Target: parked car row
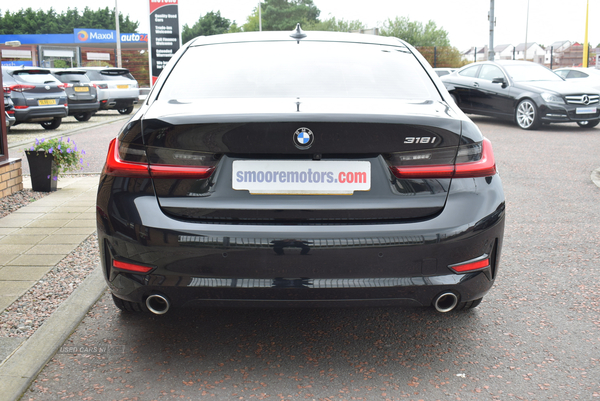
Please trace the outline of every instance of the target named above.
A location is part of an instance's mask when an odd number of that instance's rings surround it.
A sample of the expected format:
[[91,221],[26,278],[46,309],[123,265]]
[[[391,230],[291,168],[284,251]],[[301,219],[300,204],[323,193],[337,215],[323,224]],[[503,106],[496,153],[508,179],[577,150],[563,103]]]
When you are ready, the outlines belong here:
[[28,123],[39,123],[46,129],[55,129],[59,127],[63,118],[70,114],[79,121],[87,121],[99,110],[117,109],[121,114],[130,114],[139,98],[139,92],[138,83],[126,68],[100,67],[90,67],[66,69],[53,69],[33,67],[22,67],[20,68],[3,68],[3,83],[5,95],[15,105],[6,113],[15,119],[13,124]]
[[489,61],[470,64],[452,73],[440,78],[456,103],[463,112],[500,118],[516,122],[523,130],[538,129],[542,124],[575,122],[582,128],[592,128],[600,123],[600,86],[581,80],[566,80],[571,74],[571,69],[553,71],[539,64],[525,61],[503,60],[493,62]]

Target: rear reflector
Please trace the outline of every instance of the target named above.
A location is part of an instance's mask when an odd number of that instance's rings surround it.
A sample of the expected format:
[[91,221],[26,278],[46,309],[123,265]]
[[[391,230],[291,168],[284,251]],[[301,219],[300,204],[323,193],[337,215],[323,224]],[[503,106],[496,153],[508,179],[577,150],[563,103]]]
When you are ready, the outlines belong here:
[[110,176],[127,177],[154,178],[183,179],[205,179],[210,177],[215,170],[215,166],[182,166],[158,164],[152,164],[150,165],[146,162],[141,162],[125,161],[120,158],[119,153],[119,144],[116,138],[111,141],[105,166],[105,174]]
[[147,273],[149,272],[154,268],[135,264],[123,262],[117,260],[113,260],[113,267],[123,270],[125,270],[140,273]]
[[457,264],[448,266],[449,268],[457,273],[462,273],[479,270],[486,268],[490,266],[490,261],[489,257],[485,257],[485,259],[481,259],[474,261],[468,261],[461,264]]
[[[463,149],[459,148],[457,157],[458,161],[452,164],[427,164],[390,166],[391,171],[397,178],[404,179],[455,178],[463,178],[486,177],[496,174],[496,167],[490,140],[484,138],[481,144],[481,152],[478,161],[471,161],[461,162],[461,152]],[[471,159],[475,154],[471,154],[464,156]],[[477,147],[473,147],[470,149],[465,149],[468,152]],[[424,158],[421,160],[428,160]]]

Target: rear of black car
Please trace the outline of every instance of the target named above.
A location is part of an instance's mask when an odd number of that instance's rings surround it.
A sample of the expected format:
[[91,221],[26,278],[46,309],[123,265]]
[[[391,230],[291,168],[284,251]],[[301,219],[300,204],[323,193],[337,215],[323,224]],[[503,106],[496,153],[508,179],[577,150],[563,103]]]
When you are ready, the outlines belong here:
[[309,32],[302,40],[280,33],[229,35],[197,39],[182,49],[160,78],[146,103],[111,144],[98,194],[98,235],[105,275],[118,307],[127,310],[149,309],[155,313],[165,313],[169,306],[434,305],[441,311],[476,306],[491,287],[497,274],[504,227],[504,197],[489,141],[485,140],[474,124],[447,103],[448,95],[413,48],[395,39]]
[[79,121],[88,121],[99,108],[100,106],[96,88],[91,82],[87,75],[85,70],[69,69],[54,70],[53,75],[64,84],[63,86],[67,95],[68,100],[69,114]]

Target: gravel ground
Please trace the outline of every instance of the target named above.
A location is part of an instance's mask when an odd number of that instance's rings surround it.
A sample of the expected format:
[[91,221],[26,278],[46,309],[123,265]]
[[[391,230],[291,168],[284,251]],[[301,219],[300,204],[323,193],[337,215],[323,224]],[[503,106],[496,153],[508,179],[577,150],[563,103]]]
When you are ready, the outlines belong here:
[[25,189],[0,199],[0,218],[4,217],[9,214],[45,196],[50,193],[33,191],[30,189]]
[[0,316],[0,337],[30,337],[76,288],[99,263],[99,256],[97,238],[96,234],[92,234],[70,254],[61,261],[33,287],[4,311]]
[[[4,311],[0,315],[0,337],[30,337],[58,307],[77,287],[99,263],[99,256],[96,233],[89,237],[77,248],[60,262],[33,287]],[[0,218],[5,216],[49,194],[45,192],[38,192],[26,189],[0,199]]]

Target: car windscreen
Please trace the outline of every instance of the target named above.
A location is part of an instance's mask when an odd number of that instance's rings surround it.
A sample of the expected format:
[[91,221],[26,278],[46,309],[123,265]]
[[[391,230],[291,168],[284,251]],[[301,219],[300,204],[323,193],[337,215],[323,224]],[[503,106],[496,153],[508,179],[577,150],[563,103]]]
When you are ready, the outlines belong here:
[[24,70],[20,71],[14,71],[12,75],[18,81],[29,83],[37,84],[56,83],[61,83],[56,78],[46,71],[40,71],[32,70],[30,71]]
[[85,73],[79,73],[81,74],[75,73],[58,73],[54,75],[62,82],[67,83],[88,83],[91,81],[90,80]]
[[561,77],[547,68],[537,64],[532,64],[530,65],[512,65],[504,66],[504,68],[513,81],[518,82],[541,81],[564,81]]
[[236,43],[190,47],[174,67],[158,95],[162,99],[239,98],[283,98],[287,97],[340,98],[386,98],[420,100],[441,100],[440,96],[428,75],[413,54],[405,47],[383,46],[367,44],[296,41],[266,42]]

